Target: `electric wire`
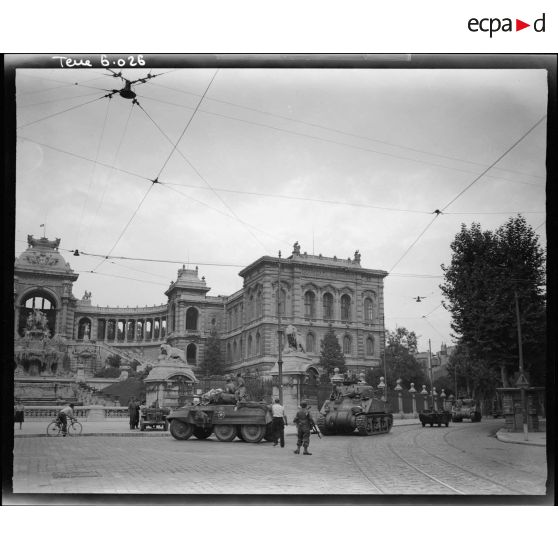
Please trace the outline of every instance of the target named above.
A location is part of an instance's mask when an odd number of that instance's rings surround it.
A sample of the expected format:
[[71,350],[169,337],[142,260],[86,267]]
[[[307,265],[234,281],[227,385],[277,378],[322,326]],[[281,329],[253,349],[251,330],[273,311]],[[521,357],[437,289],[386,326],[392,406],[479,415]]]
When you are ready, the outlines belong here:
[[18,104],[18,108],[22,108],[21,109],[40,105],[45,104],[57,102],[65,100],[69,100],[86,97],[90,97],[97,94],[95,93],[87,93],[85,94],[77,95],[66,97],[62,97],[34,103],[26,104]]
[[546,224],[546,220],[544,221],[533,230],[536,231],[544,225]]
[[[236,213],[232,208],[216,191],[213,187],[186,156],[176,146],[175,148],[177,152],[196,174],[228,210],[235,219],[244,226],[246,226],[246,224]],[[162,129],[140,104],[138,103],[138,105],[168,141],[171,141],[167,134]],[[256,241],[259,244],[266,250],[267,250],[266,246],[261,242],[262,241],[247,228],[247,231]],[[192,116],[192,118],[199,106],[199,103]],[[209,85],[206,90],[206,92],[209,88]],[[203,100],[203,98],[199,101]]]
[[489,166],[476,178],[461,191],[449,202],[440,210],[443,212],[477,182],[491,169],[510,152],[541,123],[546,119],[546,115],[544,115],[532,126],[499,157]]
[[[113,176],[116,169],[114,165],[120,153],[121,148],[126,134],[133,110],[135,104],[131,104],[127,119],[125,123],[123,131],[118,145],[113,158],[112,165],[114,167],[110,169],[110,173],[105,182],[101,197],[97,206],[95,212],[92,222],[95,222],[103,203],[105,194],[108,186]],[[89,234],[86,238],[85,243],[87,246],[89,239]]]
[[80,108],[87,105],[105,98],[109,95],[103,95],[103,96],[72,107],[66,109],[53,114],[51,114],[33,121],[21,125],[17,127],[18,131],[20,129],[34,124],[54,117],[65,113],[75,109]]
[[83,222],[83,217],[85,210],[91,191],[91,189],[95,175],[95,172],[97,168],[97,163],[99,156],[101,146],[104,136],[110,108],[111,104],[111,100],[110,97],[105,114],[102,127],[101,134],[100,134],[95,157],[95,162],[91,170],[89,183],[86,195],[83,201],[78,227],[78,232],[76,242],[79,244]]
[[[330,127],[265,111],[207,96],[207,100],[229,105],[292,122],[314,127],[363,140],[379,143],[396,148],[445,159],[477,166],[484,166],[484,164],[464,159],[444,155],[403,145],[380,140]],[[244,119],[211,111],[201,108],[199,112],[232,119],[255,125],[286,132],[324,141],[334,141],[318,136],[310,135]],[[438,166],[467,173],[476,173],[476,171],[447,166],[379,151],[371,150],[372,152],[404,159],[430,165]],[[502,177],[491,176],[491,178],[535,186],[539,184]],[[545,179],[539,176],[498,167],[498,170],[520,174],[538,179]],[[198,96],[197,94],[158,84],[151,84],[194,96]],[[144,96],[145,97],[162,103],[189,108],[189,106]],[[342,145],[359,149],[366,149],[352,144],[340,143]]]

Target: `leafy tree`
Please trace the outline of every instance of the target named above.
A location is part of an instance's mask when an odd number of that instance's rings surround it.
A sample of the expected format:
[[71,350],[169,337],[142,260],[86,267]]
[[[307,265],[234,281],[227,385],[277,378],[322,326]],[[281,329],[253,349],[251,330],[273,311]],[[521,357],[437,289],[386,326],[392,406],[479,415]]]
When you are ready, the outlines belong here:
[[386,370],[384,375],[387,379],[389,387],[394,387],[397,379],[401,378],[403,380],[402,385],[405,389],[409,388],[411,383],[415,383],[415,387],[422,385],[426,380],[422,367],[415,357],[417,350],[417,338],[415,333],[403,327],[400,327],[392,332],[386,329],[387,341],[385,358]]
[[339,373],[344,374],[346,369],[345,359],[340,344],[331,324],[330,325],[321,343],[321,350],[319,364],[328,375],[332,375],[335,368],[339,368]]
[[452,315],[452,327],[463,350],[461,357],[471,359],[484,373],[476,375],[476,381],[495,381],[499,376],[504,384],[508,381],[508,373],[518,371],[518,356],[517,309],[519,308],[525,371],[530,376],[531,384],[544,382],[546,343],[545,295],[543,290],[545,274],[545,255],[538,242],[538,237],[522,216],[510,219],[495,231],[483,231],[478,223],[473,223],[469,229],[464,223],[451,245],[453,253],[450,266],[441,265],[445,278],[441,289],[447,300],[443,305]]
[[217,330],[213,329],[210,333],[209,337],[206,340],[203,360],[198,369],[200,376],[223,375],[224,363],[219,336]]

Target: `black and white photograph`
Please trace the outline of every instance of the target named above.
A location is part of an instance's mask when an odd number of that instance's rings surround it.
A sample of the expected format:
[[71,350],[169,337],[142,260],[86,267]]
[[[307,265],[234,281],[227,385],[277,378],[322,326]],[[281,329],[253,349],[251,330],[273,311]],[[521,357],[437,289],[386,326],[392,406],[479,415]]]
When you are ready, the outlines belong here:
[[9,502],[72,502],[84,497],[132,497],[235,498],[256,502],[374,504],[398,497],[411,504],[425,497],[451,497],[452,505],[470,502],[466,497],[548,504],[553,494],[547,450],[548,356],[547,283],[547,208],[549,104],[555,102],[556,57],[540,55],[231,55],[67,54],[6,56],[13,115],[13,284],[13,368],[13,456]]

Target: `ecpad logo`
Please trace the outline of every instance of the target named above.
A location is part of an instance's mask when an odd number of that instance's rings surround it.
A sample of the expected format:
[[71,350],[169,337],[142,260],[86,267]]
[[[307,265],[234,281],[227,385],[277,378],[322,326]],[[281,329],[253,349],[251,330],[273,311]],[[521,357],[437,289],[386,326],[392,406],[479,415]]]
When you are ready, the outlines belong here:
[[[468,29],[472,32],[488,32],[491,39],[495,32],[507,32],[520,31],[532,25],[519,19],[515,19],[515,30],[513,27],[512,18],[480,18],[482,19],[472,18],[468,22]],[[545,12],[542,16],[534,21],[532,27],[535,32],[545,32]]]

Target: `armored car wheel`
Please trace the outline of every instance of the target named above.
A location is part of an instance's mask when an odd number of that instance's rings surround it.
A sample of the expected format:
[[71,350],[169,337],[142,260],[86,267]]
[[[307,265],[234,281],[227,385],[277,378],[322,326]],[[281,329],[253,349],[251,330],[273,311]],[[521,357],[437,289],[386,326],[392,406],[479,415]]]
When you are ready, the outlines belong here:
[[199,439],[205,439],[209,437],[213,432],[212,428],[194,427],[193,432],[194,436]]
[[256,443],[260,442],[263,438],[265,433],[265,425],[242,425],[240,429],[242,439],[246,442],[252,443]]
[[170,432],[173,437],[178,440],[186,440],[192,436],[193,430],[193,425],[188,423],[177,420],[172,420],[170,424]]
[[236,436],[236,429],[234,425],[227,425],[222,424],[218,425],[215,425],[214,430],[215,435],[219,441],[225,442],[229,442],[233,440]]

